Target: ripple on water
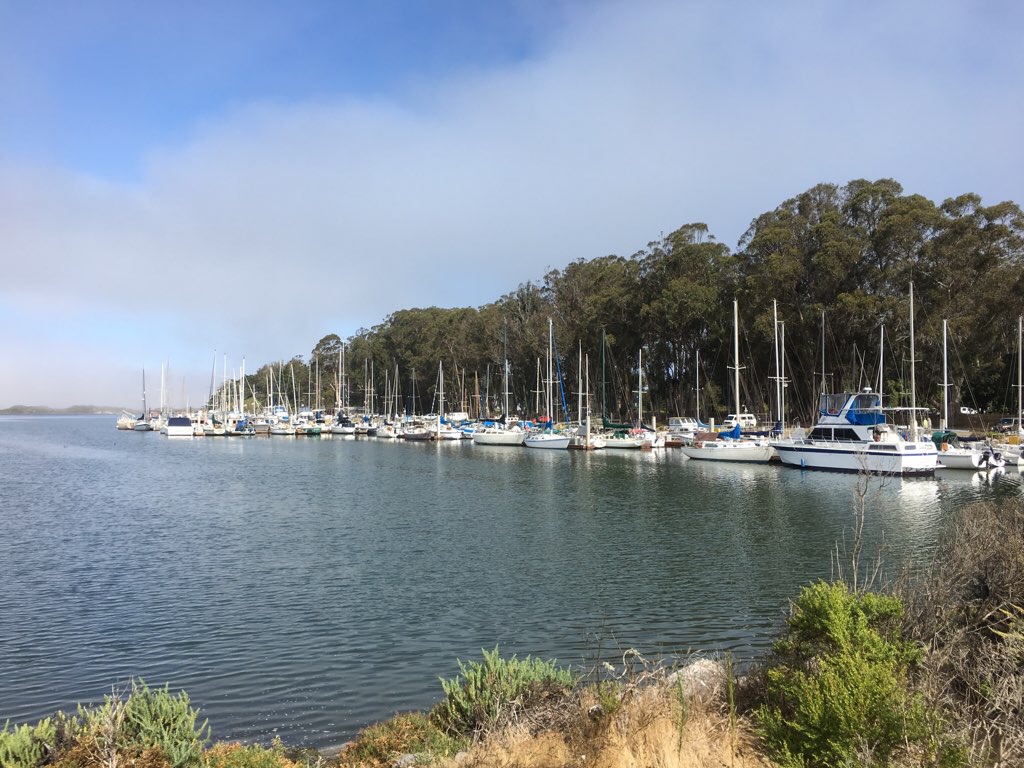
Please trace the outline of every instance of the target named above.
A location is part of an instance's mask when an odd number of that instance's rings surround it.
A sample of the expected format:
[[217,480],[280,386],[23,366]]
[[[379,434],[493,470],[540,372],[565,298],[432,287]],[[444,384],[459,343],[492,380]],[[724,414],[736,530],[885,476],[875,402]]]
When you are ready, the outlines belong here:
[[[830,551],[850,525],[857,478],[792,471],[773,466],[737,467],[684,460],[677,451],[571,453],[359,440],[168,440],[159,435],[116,431],[110,418],[0,419],[0,710],[0,719],[22,722],[98,699],[133,676],[187,690],[220,739],[267,740],[272,736],[321,747],[343,743],[362,726],[401,710],[428,707],[440,697],[438,678],[457,674],[456,659],[478,658],[482,648],[549,657],[586,667],[635,647],[647,656],[698,649],[746,658],[762,651],[799,584],[830,574]],[[1016,471],[988,479],[942,475],[934,481],[890,481],[868,495],[868,546],[885,537],[888,557],[920,556],[930,548],[950,510],[968,501],[1021,493]]]

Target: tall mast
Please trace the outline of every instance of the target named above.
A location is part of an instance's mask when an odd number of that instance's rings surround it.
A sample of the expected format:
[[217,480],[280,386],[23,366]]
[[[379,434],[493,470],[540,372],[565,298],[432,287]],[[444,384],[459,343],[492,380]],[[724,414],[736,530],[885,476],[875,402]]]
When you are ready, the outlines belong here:
[[643,424],[642,403],[643,383],[642,346],[638,354],[638,422],[637,427],[642,428]]
[[579,345],[578,383],[578,409],[577,413],[579,421],[579,425],[582,425],[583,417],[583,364],[582,343],[580,340]]
[[916,413],[916,391],[915,368],[915,350],[914,327],[913,296],[913,284],[911,281],[910,286],[910,348],[911,394],[911,440],[916,442],[918,438],[918,431]]
[[785,405],[786,383],[785,358],[785,324],[783,321],[780,325],[781,353],[781,376],[782,378],[780,390],[781,391],[780,408],[781,422],[780,427],[784,433],[785,427],[785,416],[786,410]]
[[782,419],[781,392],[781,378],[780,367],[779,344],[779,335],[777,305],[777,301],[773,299],[773,319],[774,341],[775,371],[775,383],[776,397],[775,401],[777,410],[777,420],[781,423]]
[[735,410],[736,418],[739,419],[740,409],[740,392],[739,355],[738,315],[738,301],[734,299],[734,381],[735,403]]
[[338,370],[336,372],[336,404],[335,408],[336,412],[340,412],[342,403],[342,375],[343,365],[344,345],[342,344],[339,350]]
[[942,386],[943,390],[943,417],[941,427],[944,430],[948,428],[948,387],[949,389],[948,374],[947,335],[947,320],[943,319],[942,323],[943,329],[943,382]]
[[602,416],[603,421],[606,417],[605,405],[606,401],[606,384],[605,361],[606,333],[604,328],[602,328],[601,368],[601,376]]
[[879,404],[881,404],[884,390],[884,378],[883,374],[884,362],[884,325],[880,327],[880,358],[879,367],[878,386]]
[[444,402],[443,383],[444,379],[443,372],[443,360],[439,360],[439,387],[438,394],[439,406],[436,430],[436,433],[439,438],[441,425],[444,413]]
[[821,350],[822,354],[822,367],[821,371],[822,375],[822,394],[828,394],[828,389],[826,381],[825,358],[825,349],[826,345],[825,332],[825,313],[822,309],[821,322],[822,344]]
[[553,341],[552,337],[553,329],[553,322],[549,317],[549,343],[547,365],[546,400],[546,404],[549,426],[553,425],[553,413],[552,390],[553,372],[552,368],[553,346]]
[[586,432],[586,445],[590,447],[590,411],[589,388],[589,354],[586,359],[586,409],[585,426]]
[[505,320],[503,330],[503,355],[504,359],[503,372],[503,406],[502,417],[507,427],[509,411],[508,406],[508,398],[509,394],[508,387],[508,374],[509,364],[507,354],[507,320]]
[[700,396],[699,375],[700,370],[699,365],[699,349],[696,353],[696,419],[698,423],[700,422],[699,401]]
[[1018,393],[1018,435],[1024,433],[1022,421],[1022,410],[1024,410],[1024,404],[1022,404],[1022,398],[1024,398],[1024,389],[1022,389],[1022,357],[1024,357],[1024,347],[1022,347],[1022,340],[1024,340],[1024,319],[1019,315],[1018,324],[1018,379],[1017,383]]

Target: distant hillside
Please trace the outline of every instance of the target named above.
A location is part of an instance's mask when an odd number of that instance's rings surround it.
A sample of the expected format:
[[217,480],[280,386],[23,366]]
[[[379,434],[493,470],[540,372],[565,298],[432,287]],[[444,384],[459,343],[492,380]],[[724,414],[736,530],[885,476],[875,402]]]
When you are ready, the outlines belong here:
[[119,414],[123,409],[118,407],[85,405],[75,405],[64,408],[55,408],[44,406],[15,405],[5,409],[0,409],[0,415],[102,415]]

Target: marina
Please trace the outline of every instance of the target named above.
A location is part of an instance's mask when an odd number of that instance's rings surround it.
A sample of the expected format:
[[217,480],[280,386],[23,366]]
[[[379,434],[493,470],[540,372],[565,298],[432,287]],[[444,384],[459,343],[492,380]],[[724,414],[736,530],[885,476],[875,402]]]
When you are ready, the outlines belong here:
[[[0,521],[0,666],[0,717],[23,723],[97,699],[132,676],[186,690],[220,738],[337,746],[361,727],[398,711],[429,707],[441,694],[436,678],[457,672],[456,659],[479,658],[481,648],[548,657],[583,668],[633,647],[646,654],[732,652],[739,661],[761,654],[799,585],[831,575],[831,552],[849,531],[862,477],[788,470],[778,465],[690,461],[679,451],[556,451],[474,445],[474,441],[413,441],[334,435],[309,438],[167,438],[114,429],[111,417],[0,417],[0,461],[6,513]],[[878,478],[865,490],[867,551],[874,551],[883,539],[889,569],[926,558],[952,510],[974,501],[1021,495],[1021,475],[1010,467],[989,472],[937,471],[931,478]]]

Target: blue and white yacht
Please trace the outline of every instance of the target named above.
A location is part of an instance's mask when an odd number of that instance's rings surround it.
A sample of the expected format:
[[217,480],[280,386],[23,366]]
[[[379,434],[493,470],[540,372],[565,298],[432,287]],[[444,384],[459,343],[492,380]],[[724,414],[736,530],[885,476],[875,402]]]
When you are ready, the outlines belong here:
[[889,475],[926,475],[934,473],[938,465],[938,452],[934,443],[923,435],[918,438],[913,427],[908,438],[887,423],[879,395],[867,388],[860,393],[824,394],[820,397],[818,422],[807,436],[795,435],[785,439],[773,440],[771,444],[784,465],[798,468],[850,472],[866,472]]

